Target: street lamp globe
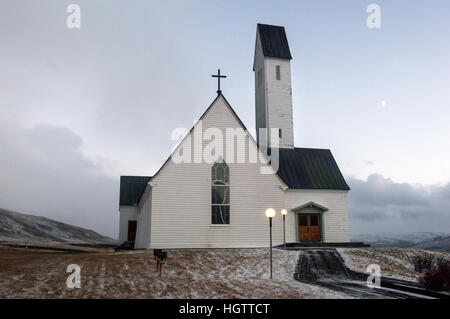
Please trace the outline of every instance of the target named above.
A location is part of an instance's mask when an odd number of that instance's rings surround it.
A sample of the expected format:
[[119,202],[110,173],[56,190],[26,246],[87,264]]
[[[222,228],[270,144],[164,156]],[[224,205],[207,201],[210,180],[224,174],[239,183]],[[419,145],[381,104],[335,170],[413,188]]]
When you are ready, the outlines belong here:
[[282,209],[281,211],[281,215],[283,215],[284,216],[288,214],[286,213],[288,213],[286,209]]
[[274,209],[273,208],[269,208],[267,209],[266,209],[265,213],[266,217],[270,219],[274,218],[276,213]]

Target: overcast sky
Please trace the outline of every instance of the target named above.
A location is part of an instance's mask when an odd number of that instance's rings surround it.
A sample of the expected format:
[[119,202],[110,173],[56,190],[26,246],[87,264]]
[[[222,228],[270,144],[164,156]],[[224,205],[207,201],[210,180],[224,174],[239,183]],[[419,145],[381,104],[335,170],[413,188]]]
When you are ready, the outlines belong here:
[[[170,132],[177,127],[190,128],[215,97],[216,82],[209,76],[220,67],[228,77],[222,84],[223,93],[247,127],[254,127],[254,87],[252,66],[257,22],[285,26],[293,58],[292,67],[295,143],[299,147],[330,148],[352,189],[349,200],[352,233],[427,231],[450,231],[450,25],[448,1],[235,1],[72,1],[50,0],[33,1],[1,0],[0,5],[0,207],[26,213],[41,215],[92,229],[117,238],[119,175],[154,175],[174,147]],[[81,5],[81,29],[68,29],[66,8],[71,2]],[[381,29],[368,29],[366,8],[372,2],[381,6]]]

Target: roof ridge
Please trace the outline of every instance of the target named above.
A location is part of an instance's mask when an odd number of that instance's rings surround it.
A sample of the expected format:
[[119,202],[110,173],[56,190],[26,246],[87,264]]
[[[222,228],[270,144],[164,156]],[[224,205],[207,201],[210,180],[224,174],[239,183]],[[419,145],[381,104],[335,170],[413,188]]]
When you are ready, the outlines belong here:
[[271,24],[259,23],[256,24],[259,26],[266,26],[275,27],[284,28],[284,26],[275,25]]
[[299,149],[314,150],[319,150],[332,151],[328,148],[320,148],[304,147],[294,147],[294,149]]
[[120,177],[137,177],[150,178],[154,176],[150,176],[136,175],[120,175]]

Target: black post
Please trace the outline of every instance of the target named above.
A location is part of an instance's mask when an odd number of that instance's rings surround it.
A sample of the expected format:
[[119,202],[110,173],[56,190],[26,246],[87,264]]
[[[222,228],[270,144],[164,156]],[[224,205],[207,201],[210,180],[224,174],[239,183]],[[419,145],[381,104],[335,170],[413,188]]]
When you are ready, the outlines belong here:
[[286,244],[285,231],[285,215],[283,215],[283,230],[284,244],[284,248],[286,248]]
[[270,235],[270,279],[272,279],[272,218],[269,218]]

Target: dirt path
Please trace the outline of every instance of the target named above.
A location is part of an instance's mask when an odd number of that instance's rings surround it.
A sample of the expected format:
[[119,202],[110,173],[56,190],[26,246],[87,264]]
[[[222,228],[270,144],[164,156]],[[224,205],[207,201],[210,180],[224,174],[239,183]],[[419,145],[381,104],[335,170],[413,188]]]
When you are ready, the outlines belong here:
[[421,289],[414,284],[404,281],[381,278],[381,288],[371,288],[367,286],[366,280],[368,275],[350,270],[344,263],[336,249],[302,249],[299,253],[299,257],[296,272],[294,276],[298,281],[303,282],[312,283],[357,297],[362,298],[399,298],[403,299],[416,298],[431,298],[417,291],[406,291],[401,288]]

